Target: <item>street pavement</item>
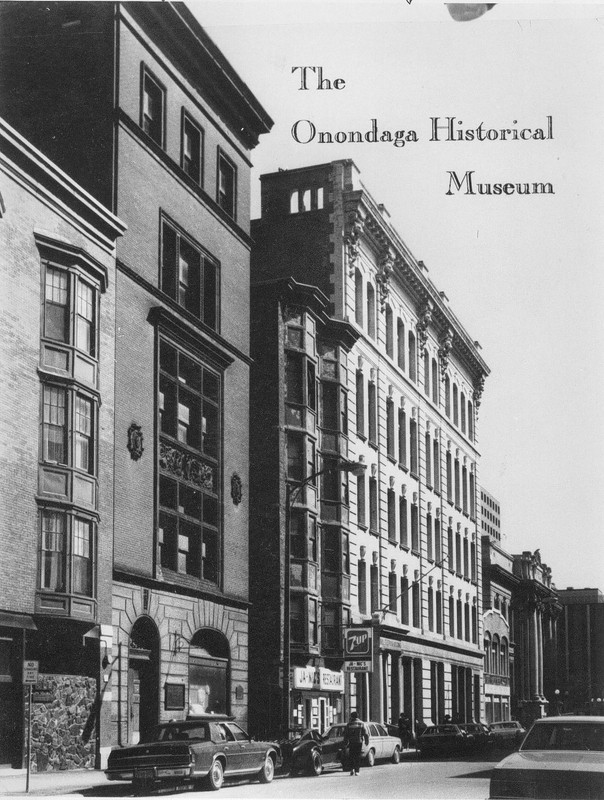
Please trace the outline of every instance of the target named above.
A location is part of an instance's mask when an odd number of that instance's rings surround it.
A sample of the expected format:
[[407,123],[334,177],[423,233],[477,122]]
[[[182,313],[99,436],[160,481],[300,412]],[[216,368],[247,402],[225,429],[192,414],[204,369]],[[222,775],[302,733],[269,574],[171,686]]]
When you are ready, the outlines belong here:
[[[334,800],[358,798],[396,798],[402,800],[485,800],[488,796],[490,774],[499,757],[495,755],[481,760],[471,757],[461,760],[446,759],[418,760],[413,752],[406,752],[400,764],[379,763],[373,768],[362,768],[359,776],[352,776],[335,767],[327,767],[320,777],[302,776],[291,777],[278,775],[271,784],[226,781],[218,796],[219,800],[262,800],[272,798],[292,800]],[[108,782],[103,773],[98,771],[65,772],[34,774],[30,776],[30,796],[94,797],[111,798],[134,796],[130,783]],[[15,775],[0,774],[0,796],[16,797],[25,795],[25,771]],[[191,789],[180,792],[163,792],[154,796],[184,797],[205,794]]]

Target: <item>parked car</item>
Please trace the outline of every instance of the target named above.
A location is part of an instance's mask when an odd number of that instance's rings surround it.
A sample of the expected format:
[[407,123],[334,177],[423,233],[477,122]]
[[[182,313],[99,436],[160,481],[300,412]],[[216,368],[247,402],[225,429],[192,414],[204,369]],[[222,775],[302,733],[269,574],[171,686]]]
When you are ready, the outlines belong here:
[[207,715],[180,721],[173,721],[158,725],[147,738],[138,745],[116,748],[111,751],[105,773],[109,780],[131,781],[136,789],[146,791],[160,786],[199,783],[212,790],[217,790],[222,786],[224,778],[234,776],[250,776],[266,783],[272,781],[280,755],[278,745],[270,742],[252,740],[245,731],[234,722],[232,717],[220,715]]
[[490,730],[487,726],[481,723],[463,723],[458,726],[466,735],[465,746],[468,751],[483,751],[491,747],[493,742]]
[[459,725],[449,723],[433,726],[428,726],[418,738],[417,743],[418,752],[420,757],[436,754],[444,754],[461,751],[466,748],[467,734],[463,731]]
[[296,737],[280,743],[283,771],[293,774],[303,771],[315,775],[320,775],[325,764],[336,763],[340,760],[340,756],[343,745],[343,740],[345,725],[332,725],[323,736],[315,729],[303,731]]
[[534,722],[518,751],[506,757],[494,769],[491,777],[489,798],[546,798],[560,800],[593,800],[604,797],[604,716],[564,716],[539,719]]
[[[390,759],[394,764],[399,764],[402,747],[400,738],[396,735],[390,734],[384,724],[376,722],[366,722],[369,733],[369,743],[363,746],[361,758],[367,766],[373,767],[377,760]],[[349,765],[347,748],[343,748],[341,758],[343,769],[347,771],[350,767]],[[345,725],[331,726],[340,728],[343,738]]]
[[498,747],[517,747],[522,741],[526,733],[526,729],[516,720],[504,721],[491,723],[489,727],[490,729],[494,745]]

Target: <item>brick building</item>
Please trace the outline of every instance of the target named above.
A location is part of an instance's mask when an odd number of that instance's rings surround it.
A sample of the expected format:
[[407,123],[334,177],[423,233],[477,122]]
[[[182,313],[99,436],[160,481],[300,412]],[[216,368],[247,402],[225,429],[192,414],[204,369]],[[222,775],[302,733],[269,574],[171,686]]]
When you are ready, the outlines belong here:
[[0,9],[1,110],[12,124],[129,226],[118,247],[115,287],[115,433],[112,459],[103,475],[114,494],[113,631],[104,640],[104,680],[110,700],[110,721],[100,731],[103,755],[111,744],[136,742],[149,725],[188,709],[226,711],[246,722],[248,693],[248,513],[249,253],[249,153],[273,122],[183,3],[60,3],[4,3]]
[[[477,411],[488,369],[477,348],[429,277],[425,265],[415,258],[390,222],[388,212],[368,194],[351,160],[262,175],[262,217],[253,222],[252,318],[257,326],[267,320],[261,346],[274,368],[269,388],[272,403],[262,402],[263,388],[253,388],[252,416],[271,414],[272,438],[253,442],[252,460],[262,459],[262,480],[272,488],[272,502],[289,497],[294,518],[288,551],[286,516],[271,521],[279,533],[252,519],[251,539],[256,549],[273,538],[285,544],[266,561],[262,586],[252,586],[253,601],[270,591],[277,597],[289,591],[291,619],[272,631],[278,641],[259,644],[249,660],[255,679],[281,708],[280,727],[307,725],[321,727],[357,708],[364,718],[391,722],[403,711],[413,720],[440,722],[447,713],[466,719],[482,718],[482,671],[481,576],[478,479]],[[289,299],[282,325],[264,313],[261,285],[281,277],[314,287],[328,299],[329,317],[352,328],[357,338],[353,344],[319,345],[311,302]],[[372,647],[353,667],[344,656],[344,633],[349,630]],[[291,673],[276,670],[280,653],[294,653]],[[366,472],[355,477],[342,469],[342,462],[364,462]],[[279,360],[287,365],[279,374],[274,366]],[[261,456],[267,446],[274,458]]]
[[0,375],[3,389],[0,404],[0,515],[2,519],[0,598],[0,764],[21,765],[24,753],[25,714],[22,669],[23,659],[38,661],[39,678],[32,695],[32,769],[37,770],[95,766],[98,750],[99,721],[105,710],[99,703],[103,653],[101,631],[111,638],[113,483],[110,478],[113,460],[115,320],[115,241],[125,230],[124,224],[39,152],[4,120],[0,120],[0,170],[3,179],[0,202],[1,292]]

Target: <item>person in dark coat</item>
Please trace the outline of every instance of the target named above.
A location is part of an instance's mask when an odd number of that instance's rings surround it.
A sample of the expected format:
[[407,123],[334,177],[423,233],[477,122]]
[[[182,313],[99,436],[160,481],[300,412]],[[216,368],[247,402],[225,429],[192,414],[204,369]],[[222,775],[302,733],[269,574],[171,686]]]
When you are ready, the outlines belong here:
[[401,711],[398,721],[398,727],[399,735],[401,742],[403,748],[408,748],[410,744],[411,736],[411,723],[409,719],[405,713]]
[[366,725],[359,717],[357,711],[351,713],[350,720],[345,729],[344,736],[344,746],[348,748],[350,764],[350,776],[359,774],[361,756],[363,744],[369,744],[369,733]]

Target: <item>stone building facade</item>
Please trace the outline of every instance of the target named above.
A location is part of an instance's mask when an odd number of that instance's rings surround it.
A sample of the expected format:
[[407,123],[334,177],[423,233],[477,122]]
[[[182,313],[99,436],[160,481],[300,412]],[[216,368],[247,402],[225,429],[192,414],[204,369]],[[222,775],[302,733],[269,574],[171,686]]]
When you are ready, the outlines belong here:
[[248,521],[249,261],[252,242],[249,229],[250,152],[273,122],[183,3],[62,3],[4,4],[1,10],[0,68],[7,91],[0,102],[12,123],[108,208],[118,211],[129,227],[118,248],[115,284],[115,388],[111,459],[105,472],[113,494],[114,514],[108,524],[107,541],[113,541],[113,581],[107,579],[102,588],[113,604],[112,628],[103,631],[103,683],[111,711],[101,730],[99,746],[104,756],[112,744],[136,742],[153,723],[193,710],[226,711],[246,724],[248,695]]
[[126,226],[4,121],[0,120],[0,171],[3,177],[0,202],[1,290],[0,374],[3,388],[0,409],[0,512],[3,522],[0,555],[0,764],[21,767],[25,754],[27,691],[22,683],[23,660],[37,661],[40,676],[32,689],[32,769],[39,770],[96,766],[99,731],[109,708],[103,698],[101,633],[111,634],[112,535],[114,506],[111,467],[113,460],[115,321],[115,242]]
[[[366,464],[366,474],[318,481],[321,504],[307,503],[303,510],[307,574],[321,573],[321,584],[307,580],[294,612],[303,620],[298,636],[310,670],[324,657],[333,672],[344,673],[342,714],[356,708],[364,718],[391,722],[403,711],[413,720],[439,723],[447,713],[467,720],[482,718],[482,599],[478,486],[479,464],[477,413],[488,369],[474,340],[469,336],[430,279],[425,265],[414,257],[391,223],[387,211],[368,194],[352,161],[338,162],[262,175],[262,218],[253,222],[252,286],[282,276],[315,287],[328,298],[331,317],[352,327],[358,337],[348,353],[334,353],[337,391],[326,400],[318,394],[317,432],[298,426],[287,465],[295,467],[288,480],[272,472],[269,480],[289,482],[290,491],[331,462],[345,459]],[[307,711],[293,673],[279,687],[293,694],[283,726],[294,726]],[[372,645],[362,658],[354,658],[354,644],[359,638]],[[280,566],[267,580],[279,581],[284,569]],[[311,398],[300,403],[307,412]]]

